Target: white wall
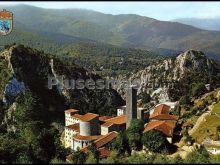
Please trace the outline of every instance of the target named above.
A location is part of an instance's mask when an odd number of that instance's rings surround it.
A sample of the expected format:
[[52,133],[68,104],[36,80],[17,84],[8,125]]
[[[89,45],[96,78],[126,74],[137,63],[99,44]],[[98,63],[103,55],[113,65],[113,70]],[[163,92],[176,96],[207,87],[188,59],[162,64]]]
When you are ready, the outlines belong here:
[[66,127],[65,128],[65,134],[64,138],[65,146],[66,148],[71,147],[69,148],[74,149],[72,148],[73,140],[73,136],[77,133],[75,131]]
[[105,135],[109,133],[109,128],[107,127],[103,127],[102,125],[101,130],[101,135]]
[[74,124],[79,123],[79,119],[77,118],[72,117],[71,114],[72,113],[65,113],[65,126],[71,125]]

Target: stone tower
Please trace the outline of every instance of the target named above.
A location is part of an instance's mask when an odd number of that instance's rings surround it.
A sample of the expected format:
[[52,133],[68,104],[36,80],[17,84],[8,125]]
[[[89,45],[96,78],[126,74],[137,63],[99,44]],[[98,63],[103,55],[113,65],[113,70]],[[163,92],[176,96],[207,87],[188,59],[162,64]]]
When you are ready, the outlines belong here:
[[126,114],[127,118],[126,127],[127,128],[129,127],[132,119],[136,119],[137,117],[137,88],[136,90],[135,86],[131,86],[127,88],[126,91]]

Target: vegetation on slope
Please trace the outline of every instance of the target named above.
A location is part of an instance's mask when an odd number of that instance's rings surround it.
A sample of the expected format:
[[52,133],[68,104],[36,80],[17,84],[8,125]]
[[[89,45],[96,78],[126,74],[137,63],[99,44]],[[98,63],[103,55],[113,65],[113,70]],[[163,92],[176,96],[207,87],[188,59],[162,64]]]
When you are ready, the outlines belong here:
[[64,46],[59,52],[58,50],[59,57],[67,60],[73,60],[77,64],[86,68],[86,69],[93,70],[104,76],[114,76],[126,74],[126,75],[144,68],[151,63],[163,58],[157,54],[144,50],[128,48],[124,48],[118,47],[111,45],[92,43],[82,43],[80,44],[70,45]]
[[192,137],[197,141],[201,143],[202,142],[208,137],[214,140],[219,140],[220,134],[220,129],[219,131],[220,125],[220,102],[216,104],[213,109],[210,113],[210,114],[205,116],[202,121],[199,125],[198,129],[197,129],[192,133]]
[[198,29],[194,27],[174,22],[161,21],[146,17],[130,14],[113,15],[109,14],[104,14],[99,12],[75,9],[52,10],[23,5],[11,7],[8,9],[16,14],[16,19],[19,24],[14,24],[29,31],[39,31],[39,29],[43,32],[48,32],[64,34],[74,37],[78,37],[116,45],[129,47],[158,49],[183,51],[190,48],[198,49],[207,52],[214,56],[219,55],[219,39],[220,33],[218,32],[209,31]]
[[[12,125],[16,128],[16,132],[6,132],[6,130],[1,130],[0,135],[0,142],[1,140],[0,149],[0,162],[3,163],[49,163],[53,158],[57,158],[61,160],[65,161],[65,157],[68,151],[62,147],[60,142],[59,135],[60,137],[59,131],[55,128],[50,126],[50,120],[53,120],[50,115],[48,110],[39,102],[37,97],[33,95],[30,91],[25,91],[27,92],[21,94],[17,98],[15,103],[17,108],[15,111],[11,111],[15,120],[11,121],[11,123],[7,123],[10,127]],[[47,117],[50,116],[50,118]]]

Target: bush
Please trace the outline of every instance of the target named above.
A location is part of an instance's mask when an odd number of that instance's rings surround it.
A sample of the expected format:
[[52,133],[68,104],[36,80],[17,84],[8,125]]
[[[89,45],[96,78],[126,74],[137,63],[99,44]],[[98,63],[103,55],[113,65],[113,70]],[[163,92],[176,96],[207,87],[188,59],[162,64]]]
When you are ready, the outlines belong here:
[[192,91],[192,97],[197,97],[205,93],[206,92],[206,88],[204,83],[196,83],[198,84],[193,84]]
[[142,140],[143,143],[146,148],[153,152],[161,152],[165,150],[167,142],[166,138],[163,133],[159,132],[161,131],[154,130],[152,130],[148,132],[143,135]]
[[184,159],[184,163],[191,164],[209,164],[210,162],[210,158],[207,150],[203,147],[201,147],[201,148],[188,154],[185,160]]
[[131,164],[145,164],[146,162],[145,154],[141,154],[135,153],[131,155],[128,159],[128,163]]
[[180,105],[186,105],[190,104],[191,100],[190,101],[190,96],[189,95],[185,95],[181,97],[179,101]]
[[112,151],[110,155],[104,162],[104,163],[111,164],[119,164],[120,162],[120,158],[118,156],[117,151]]

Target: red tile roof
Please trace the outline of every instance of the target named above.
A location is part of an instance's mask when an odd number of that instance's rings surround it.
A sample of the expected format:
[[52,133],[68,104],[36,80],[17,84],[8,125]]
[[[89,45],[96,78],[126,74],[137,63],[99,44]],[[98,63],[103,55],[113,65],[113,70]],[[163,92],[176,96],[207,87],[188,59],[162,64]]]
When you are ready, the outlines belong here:
[[113,117],[110,119],[105,120],[105,123],[100,126],[105,127],[109,127],[113,125],[119,125],[126,124],[126,119],[127,121],[126,116],[127,115],[120,115],[122,116]]
[[83,115],[81,119],[80,120],[85,122],[88,121],[89,121],[99,116],[96,114],[90,113],[86,113],[88,114]]
[[104,121],[112,118],[114,117],[108,116],[100,116],[99,119],[100,121]]
[[74,124],[66,126],[66,128],[68,128],[74,130],[74,131],[79,132],[79,123],[75,123],[77,124]]
[[158,114],[160,115],[150,116],[150,119],[163,120],[178,120],[179,117],[174,115],[164,114]]
[[99,148],[110,142],[116,138],[118,134],[118,133],[114,131],[112,132],[111,132],[98,139],[94,142],[97,148]]
[[[100,148],[102,147],[116,138],[118,134],[118,133],[114,131],[112,132],[111,132],[106,135],[105,135],[94,141],[94,145],[95,143],[96,148]],[[80,150],[84,152],[86,152],[84,153],[88,152],[88,146],[85,147]]]
[[126,115],[122,115],[120,116],[114,117],[110,119],[104,121],[106,122],[120,125],[123,124],[125,124],[127,119],[126,120]]
[[148,123],[143,132],[144,133],[145,133],[151,130],[155,129],[160,131],[166,135],[166,136],[171,137],[173,135],[173,131],[175,127],[176,123],[176,121],[152,121]]
[[109,127],[113,125],[114,125],[114,124],[110,122],[107,122],[103,124],[102,123],[101,127]]
[[163,123],[165,122],[163,121],[151,121],[147,124],[146,125],[146,126],[144,130],[144,133],[155,128],[156,127],[162,124]]
[[80,119],[84,116],[79,114],[75,114],[70,117],[75,118],[76,118],[80,120],[82,120]]
[[170,106],[164,104],[160,104],[160,105],[156,107],[152,115],[153,116],[154,116],[162,114],[169,114],[170,108]]
[[73,138],[77,140],[82,140],[91,141],[96,140],[103,136],[104,135],[90,136],[83,136],[78,133],[79,134],[76,134]]

